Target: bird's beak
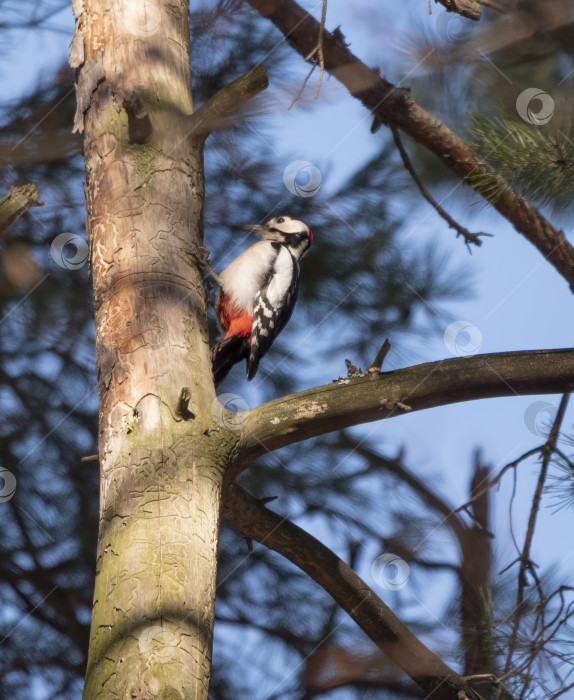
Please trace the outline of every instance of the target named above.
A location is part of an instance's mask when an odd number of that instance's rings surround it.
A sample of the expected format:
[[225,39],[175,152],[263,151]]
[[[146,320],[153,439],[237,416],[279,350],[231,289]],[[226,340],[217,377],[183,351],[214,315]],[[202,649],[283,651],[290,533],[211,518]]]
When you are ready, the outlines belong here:
[[244,225],[240,227],[244,230],[248,231],[260,237],[262,237],[267,231],[266,226],[260,225]]

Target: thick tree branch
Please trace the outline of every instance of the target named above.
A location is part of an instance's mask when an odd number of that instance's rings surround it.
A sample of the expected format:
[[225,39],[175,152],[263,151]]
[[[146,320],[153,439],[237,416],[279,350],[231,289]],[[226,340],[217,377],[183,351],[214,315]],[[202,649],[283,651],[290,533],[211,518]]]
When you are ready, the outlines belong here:
[[243,536],[258,541],[287,558],[323,587],[387,656],[427,693],[437,700],[459,700],[462,696],[471,699],[478,698],[463,678],[448,666],[403,625],[395,615],[353,571],[350,567],[320,542],[300,528],[279,515],[271,512],[235,484],[229,488],[223,506],[222,513],[223,519]]
[[[482,196],[540,251],[566,280],[574,292],[574,249],[566,239],[562,231],[556,228],[531,204],[502,179],[496,181],[496,187],[487,189],[473,177],[492,170],[459,136],[411,100],[408,89],[399,89],[361,62],[346,46],[340,31],[323,33],[323,50],[326,69],[340,81],[373,115],[375,123],[394,124],[432,152],[451,170]],[[315,47],[320,24],[293,0],[248,0],[249,4],[263,16],[271,20],[297,52],[304,57]]]
[[487,398],[571,391],[574,387],[574,349],[558,350],[539,350],[478,355],[432,362],[380,374],[342,380],[277,399],[249,411],[246,415],[242,433],[242,468],[246,467],[255,458],[266,452],[313,437],[355,425],[400,415],[407,409],[418,410],[465,401]]
[[38,191],[36,186],[32,184],[28,184],[18,187],[12,186],[7,194],[0,202],[0,232],[7,228],[14,220],[24,214],[30,207],[37,206],[41,206],[45,203],[38,199]]
[[4,167],[10,165],[14,167],[25,165],[30,165],[68,159],[81,154],[82,143],[80,137],[72,134],[67,131],[63,133],[52,131],[36,134],[28,134],[25,139],[20,138],[17,142],[11,141],[0,141],[0,164]]

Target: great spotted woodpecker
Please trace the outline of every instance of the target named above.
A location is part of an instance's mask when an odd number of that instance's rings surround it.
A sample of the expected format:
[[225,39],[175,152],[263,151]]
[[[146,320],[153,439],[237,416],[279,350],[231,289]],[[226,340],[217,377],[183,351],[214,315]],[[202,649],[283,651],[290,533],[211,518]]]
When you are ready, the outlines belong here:
[[212,363],[214,380],[216,385],[225,377],[235,363],[247,358],[247,379],[251,380],[256,374],[259,363],[291,316],[297,297],[300,277],[299,262],[311,245],[313,238],[310,228],[302,221],[286,216],[278,216],[263,225],[242,226],[262,238],[235,259],[219,276],[220,289],[215,310],[226,336],[212,348]]

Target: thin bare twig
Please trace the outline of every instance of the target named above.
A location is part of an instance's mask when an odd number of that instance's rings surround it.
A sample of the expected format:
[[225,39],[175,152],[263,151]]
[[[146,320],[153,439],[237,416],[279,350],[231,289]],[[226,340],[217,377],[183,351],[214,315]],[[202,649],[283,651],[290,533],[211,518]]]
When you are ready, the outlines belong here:
[[537,447],[526,452],[512,462],[506,464],[494,478],[489,481],[480,489],[466,502],[457,508],[454,512],[465,511],[473,504],[474,501],[482,496],[494,486],[498,484],[505,473],[510,469],[515,469],[519,463],[539,452],[541,448]]
[[295,96],[292,101],[288,109],[289,111],[302,95],[305,89],[307,83],[318,64],[315,63],[306,77],[300,89]]
[[327,5],[327,0],[322,0],[322,11],[319,30],[318,40],[316,46],[303,58],[307,62],[317,55],[316,61],[304,81],[300,89],[292,101],[288,109],[291,109],[303,93],[307,83],[318,64],[320,71],[319,76],[315,90],[314,99],[318,99],[319,93],[323,78],[325,69],[325,63],[323,47],[323,38],[326,19]]
[[399,132],[396,126],[390,125],[395,144],[400,154],[405,168],[409,173],[422,195],[437,212],[449,225],[449,227],[457,231],[457,237],[462,236],[470,253],[471,252],[470,243],[479,247],[483,244],[480,237],[493,237],[493,234],[486,233],[482,232],[478,233],[472,233],[453,219],[430,194],[416,173],[400,137]]
[[322,12],[320,24],[318,44],[315,50],[310,54],[309,58],[317,51],[317,58],[320,69],[320,73],[314,95],[314,100],[318,99],[320,88],[324,74],[325,64],[323,48],[323,37],[326,18],[327,6],[327,0],[323,0],[322,7]]
[[573,689],[574,687],[574,682],[572,682],[572,683],[565,687],[559,691],[558,691],[548,698],[548,700],[555,700],[565,693],[566,692]]
[[[524,591],[527,585],[526,571],[532,574],[534,567],[530,557],[530,552],[544,486],[550,462],[557,440],[568,402],[569,394],[564,394],[562,398],[548,438],[542,450],[543,458],[538,480],[533,497],[525,539],[522,551],[517,559],[520,563],[518,575],[518,584],[515,610],[516,614],[508,646],[508,652],[503,676],[507,676],[510,670],[515,649],[522,617],[521,612],[524,601]],[[496,700],[501,696],[497,692]]]

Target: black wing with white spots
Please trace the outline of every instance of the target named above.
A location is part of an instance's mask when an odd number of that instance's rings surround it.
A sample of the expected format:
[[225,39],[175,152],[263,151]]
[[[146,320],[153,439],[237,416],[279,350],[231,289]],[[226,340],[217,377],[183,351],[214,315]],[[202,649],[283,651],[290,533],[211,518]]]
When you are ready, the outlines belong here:
[[290,318],[297,299],[299,283],[299,264],[285,245],[274,243],[277,252],[268,281],[256,294],[253,311],[250,352],[247,361],[247,379],[251,380],[257,371],[259,363]]

